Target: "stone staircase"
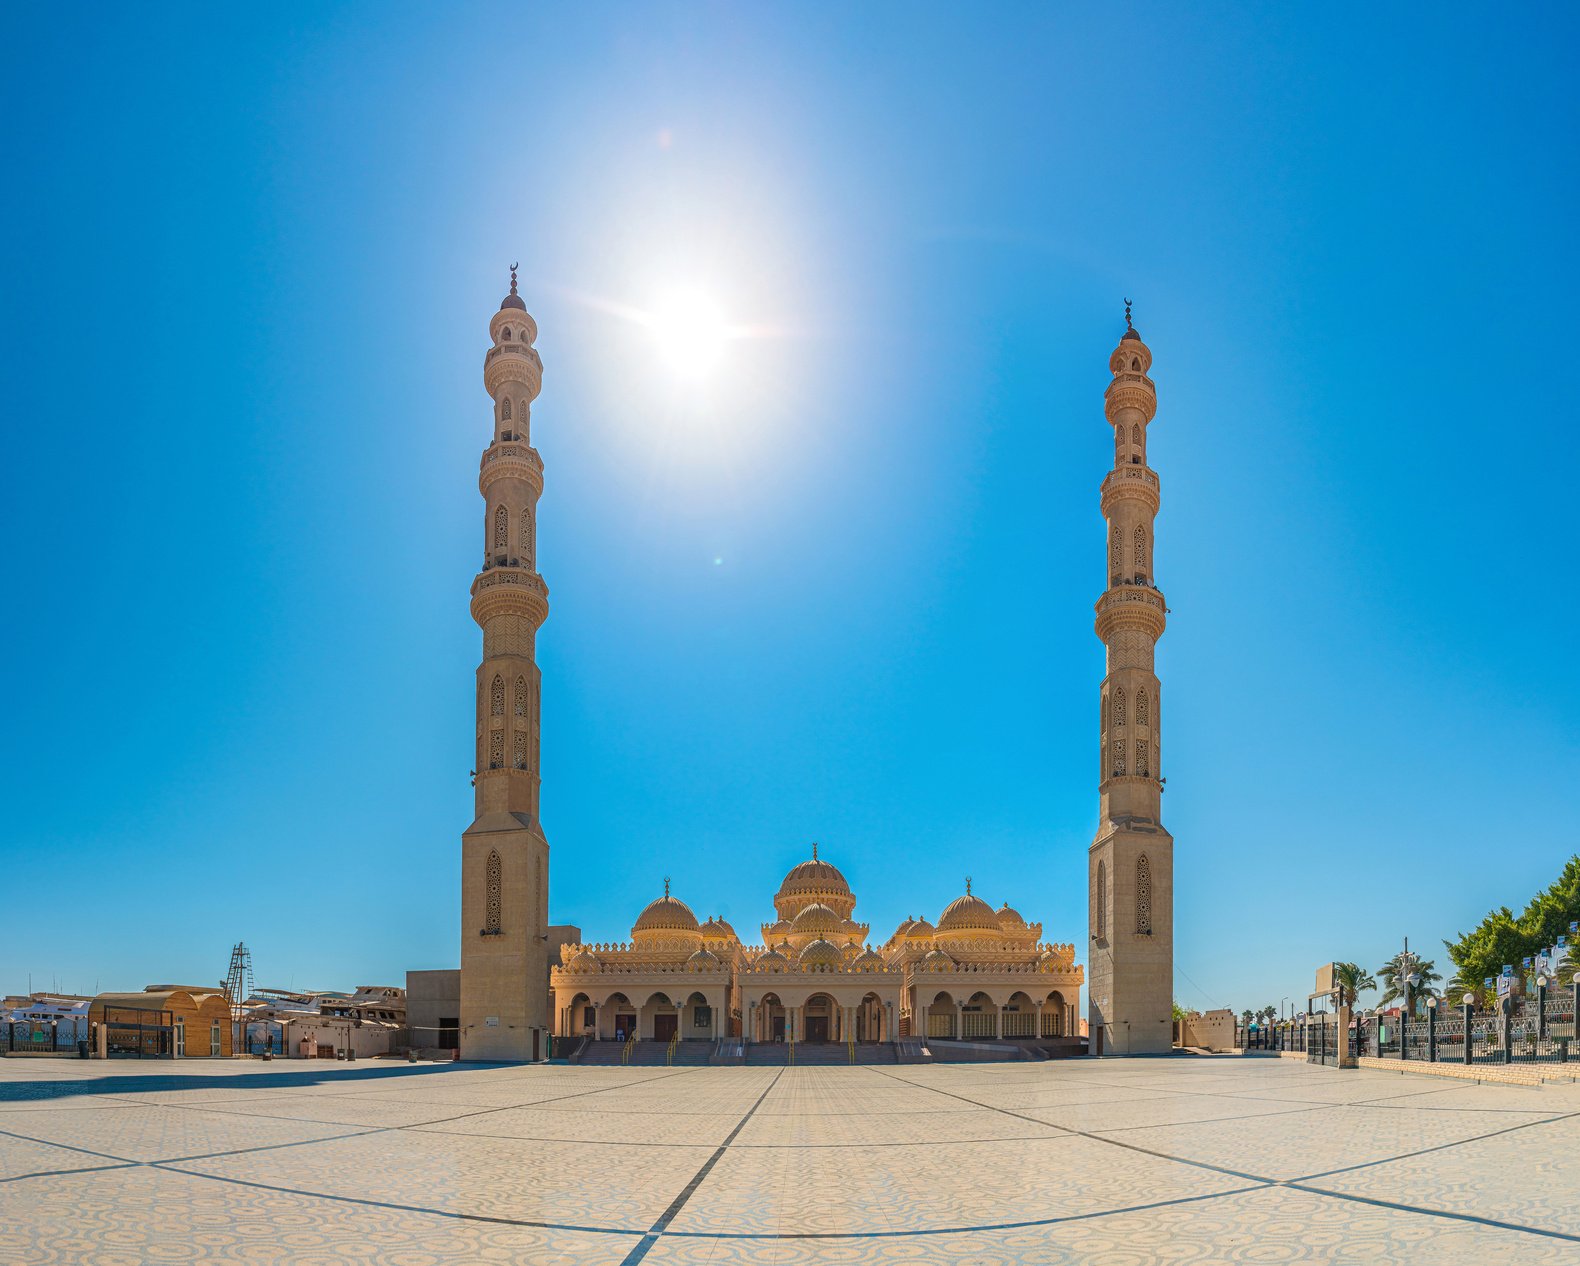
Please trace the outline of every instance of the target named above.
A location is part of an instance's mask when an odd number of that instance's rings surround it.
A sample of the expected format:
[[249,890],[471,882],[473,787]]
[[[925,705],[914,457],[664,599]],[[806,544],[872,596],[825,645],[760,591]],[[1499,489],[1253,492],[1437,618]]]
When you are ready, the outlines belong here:
[[[843,1043],[796,1043],[794,1049],[795,1067],[848,1065],[851,1061],[849,1048]],[[785,1066],[788,1062],[790,1048],[785,1042],[747,1044],[744,1049],[746,1065],[754,1066]],[[859,1065],[892,1065],[900,1062],[896,1046],[892,1043],[862,1043],[855,1047],[855,1063]]]

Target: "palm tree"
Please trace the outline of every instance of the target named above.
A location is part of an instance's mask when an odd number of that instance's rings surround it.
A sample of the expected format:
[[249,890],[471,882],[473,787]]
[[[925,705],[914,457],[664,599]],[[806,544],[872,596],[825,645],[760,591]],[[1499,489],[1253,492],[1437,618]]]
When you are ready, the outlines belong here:
[[1485,1008],[1487,997],[1484,981],[1480,978],[1472,979],[1462,971],[1457,971],[1446,986],[1445,995],[1449,1003],[1457,1007],[1462,1005],[1464,996],[1468,994],[1474,999],[1474,1009],[1479,1011]]
[[1335,985],[1338,991],[1340,1005],[1353,1008],[1359,993],[1377,987],[1377,983],[1373,976],[1354,962],[1335,963],[1334,977]]
[[1410,951],[1401,951],[1382,965],[1377,974],[1383,982],[1384,991],[1379,1005],[1384,1006],[1405,997],[1408,978],[1413,975],[1418,977],[1417,982],[1409,987],[1413,1007],[1413,1000],[1436,994],[1434,986],[1440,979],[1433,962]]

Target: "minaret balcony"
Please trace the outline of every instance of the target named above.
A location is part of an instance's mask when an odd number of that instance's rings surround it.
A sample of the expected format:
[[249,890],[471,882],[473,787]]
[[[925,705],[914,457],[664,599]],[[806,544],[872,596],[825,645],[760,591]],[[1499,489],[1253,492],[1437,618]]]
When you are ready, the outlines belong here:
[[1114,469],[1105,477],[1101,486],[1101,509],[1106,516],[1113,504],[1120,500],[1139,500],[1146,503],[1153,514],[1157,513],[1160,503],[1160,491],[1158,474],[1145,465],[1125,465]]
[[492,567],[478,574],[471,587],[471,614],[480,625],[495,615],[509,614],[524,615],[539,625],[546,619],[548,608],[548,589],[541,576],[531,568],[509,565]]
[[480,466],[479,489],[486,496],[489,485],[500,479],[517,478],[529,483],[541,495],[543,488],[543,462],[538,452],[528,444],[518,442],[500,441],[490,446],[482,455]]
[[540,393],[543,373],[541,358],[535,349],[520,343],[505,343],[492,348],[485,355],[484,383],[489,395],[496,395],[501,386],[509,381],[523,384],[529,397],[534,399]]
[[1150,421],[1156,413],[1157,403],[1156,392],[1151,380],[1143,374],[1126,372],[1116,376],[1105,391],[1105,415],[1112,422],[1123,411],[1133,409],[1140,412],[1146,421]]
[[1122,629],[1138,629],[1149,634],[1155,640],[1161,636],[1165,627],[1167,610],[1162,594],[1148,585],[1134,584],[1115,587],[1104,593],[1095,606],[1097,636],[1106,642],[1112,632]]

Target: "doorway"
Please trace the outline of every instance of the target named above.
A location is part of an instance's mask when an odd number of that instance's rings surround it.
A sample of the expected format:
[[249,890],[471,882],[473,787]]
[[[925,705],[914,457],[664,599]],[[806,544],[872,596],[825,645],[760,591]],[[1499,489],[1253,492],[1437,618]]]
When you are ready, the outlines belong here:
[[185,1032],[184,1020],[177,1019],[174,1026],[174,1058],[182,1058],[186,1055]]
[[653,1017],[654,1031],[654,1041],[667,1042],[676,1036],[678,1025],[678,1015],[672,1014],[658,1014]]
[[805,1041],[812,1043],[828,1042],[829,1038],[829,1017],[825,1015],[809,1015],[805,1019]]

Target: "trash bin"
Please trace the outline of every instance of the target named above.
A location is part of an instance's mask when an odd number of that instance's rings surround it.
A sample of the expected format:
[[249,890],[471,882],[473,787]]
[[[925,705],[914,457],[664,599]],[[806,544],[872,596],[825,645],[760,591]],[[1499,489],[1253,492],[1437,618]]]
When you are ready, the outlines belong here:
[[89,1043],[87,1039],[81,1039],[77,1041],[77,1051],[79,1059],[87,1059],[90,1057],[89,1050]]

